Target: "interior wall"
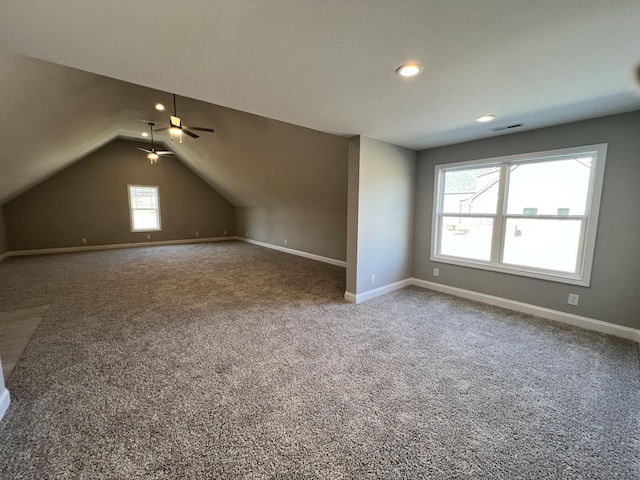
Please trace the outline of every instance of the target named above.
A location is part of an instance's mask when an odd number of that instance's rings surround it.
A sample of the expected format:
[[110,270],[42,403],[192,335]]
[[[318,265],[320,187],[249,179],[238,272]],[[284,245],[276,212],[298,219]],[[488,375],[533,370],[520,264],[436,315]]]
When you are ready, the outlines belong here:
[[[220,136],[210,154],[221,167],[236,169],[236,178],[243,181],[223,188],[233,190],[238,199],[236,206],[236,235],[274,245],[289,248],[342,261],[346,258],[348,139],[276,121],[253,116],[252,123],[240,122],[233,126],[221,123],[221,128],[230,129],[226,137]],[[246,113],[226,111],[225,121],[230,122],[243,119]]]
[[0,256],[8,251],[8,244],[6,231],[4,211],[4,206],[0,205]]
[[9,392],[6,388],[2,370],[2,364],[0,360],[0,422],[9,406],[10,400],[10,396]]
[[354,295],[357,293],[358,239],[359,180],[360,156],[360,137],[356,136],[349,140],[348,157],[348,197],[347,220],[347,248],[346,291]]
[[[417,186],[415,232],[414,277],[447,285],[635,328],[640,328],[640,257],[640,186],[640,111],[503,136],[423,151],[419,153],[417,168]],[[435,165],[600,143],[608,143],[608,148],[591,283],[589,288],[452,265],[430,261],[434,174]],[[569,292],[579,294],[579,305],[574,307],[567,304]],[[439,268],[440,277],[435,278],[432,274],[434,266]]]
[[[231,236],[235,233],[234,207],[174,156],[162,157],[157,164],[151,166],[144,153],[136,149],[147,144],[126,140],[116,140],[41,183],[5,204],[4,209],[9,251],[36,249],[115,244],[214,237]],[[131,232],[127,184],[153,185],[159,187],[162,232]],[[81,243],[84,237],[88,243]]]
[[313,208],[293,207],[249,208],[236,208],[236,230],[238,236],[274,245],[317,255],[340,261],[345,261],[346,215],[346,209]]
[[[414,212],[416,152],[411,150],[361,136],[359,144],[359,160],[356,171],[354,164],[350,172],[358,177],[357,222],[357,241],[356,292],[349,292],[357,295],[404,280],[412,276],[413,225]],[[348,267],[353,267],[348,261]]]

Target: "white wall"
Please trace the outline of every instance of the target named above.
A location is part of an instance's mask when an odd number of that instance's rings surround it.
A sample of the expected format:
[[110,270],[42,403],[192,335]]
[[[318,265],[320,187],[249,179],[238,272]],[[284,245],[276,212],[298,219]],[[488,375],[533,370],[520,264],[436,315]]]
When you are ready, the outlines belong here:
[[2,369],[2,364],[0,360],[0,420],[1,420],[9,406],[10,400],[9,391],[6,389],[3,376]]

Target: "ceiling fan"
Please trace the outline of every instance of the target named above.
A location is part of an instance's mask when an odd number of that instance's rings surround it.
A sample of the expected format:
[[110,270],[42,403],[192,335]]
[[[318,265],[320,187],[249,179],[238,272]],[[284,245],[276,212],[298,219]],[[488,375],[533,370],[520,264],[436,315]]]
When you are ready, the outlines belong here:
[[174,136],[178,136],[182,144],[182,132],[193,138],[199,138],[199,135],[192,132],[194,131],[214,133],[214,129],[203,127],[194,127],[183,125],[180,117],[177,116],[176,103],[176,95],[173,93],[173,102],[174,112],[172,116],[170,116],[170,123],[168,127],[159,129],[156,131],[167,130],[168,128],[172,141]]
[[173,155],[173,152],[165,150],[156,150],[155,147],[153,137],[153,131],[154,123],[150,121],[148,124],[150,128],[150,135],[151,149],[149,149],[138,147],[138,149],[147,153],[147,159],[149,159],[151,164],[155,164],[158,160],[160,155]]

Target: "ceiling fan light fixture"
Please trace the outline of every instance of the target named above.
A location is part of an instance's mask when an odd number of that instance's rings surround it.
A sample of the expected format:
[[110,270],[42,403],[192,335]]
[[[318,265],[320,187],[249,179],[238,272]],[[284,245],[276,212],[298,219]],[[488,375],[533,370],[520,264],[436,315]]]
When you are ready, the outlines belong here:
[[180,128],[176,127],[170,127],[169,130],[171,140],[173,140],[174,135],[175,136],[179,138],[180,143],[182,143],[182,131]]
[[417,75],[423,71],[423,67],[416,63],[409,63],[401,66],[396,69],[396,74],[403,77],[412,77]]
[[164,105],[160,103],[158,103],[155,105],[155,109],[158,111],[164,111],[165,109]]
[[159,159],[160,155],[171,155],[174,153],[170,151],[157,151],[154,144],[153,135],[153,131],[154,123],[149,121],[150,137],[151,149],[141,147],[137,147],[137,149],[142,151],[146,153],[146,157],[152,165],[157,163]]
[[143,137],[147,137],[150,135],[146,132],[142,132],[141,135]]

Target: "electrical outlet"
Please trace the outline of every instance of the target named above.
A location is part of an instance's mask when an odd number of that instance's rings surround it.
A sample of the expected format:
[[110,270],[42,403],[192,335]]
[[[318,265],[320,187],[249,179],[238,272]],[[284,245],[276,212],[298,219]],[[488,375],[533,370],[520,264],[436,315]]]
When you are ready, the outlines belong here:
[[371,283],[375,283],[375,274],[371,274],[370,277],[370,281]]
[[286,238],[284,241],[284,245],[287,245],[287,241]]
[[199,236],[199,232],[195,232],[195,236],[198,237]]
[[82,238],[82,243],[85,244],[87,243],[87,239],[86,238]]
[[439,268],[434,268],[433,271],[433,276],[438,277],[439,275]]
[[147,236],[147,239],[151,239],[151,235],[149,233]]
[[223,234],[226,235],[227,233],[226,229],[225,231],[224,229]]
[[572,305],[577,306],[579,301],[579,295],[575,294],[569,294],[568,299],[568,304]]

